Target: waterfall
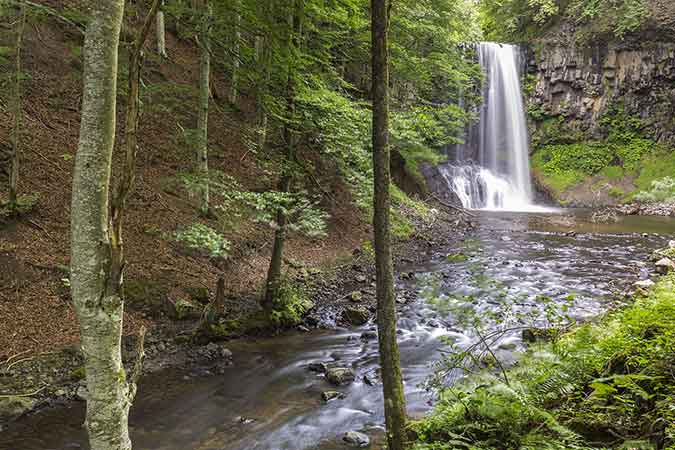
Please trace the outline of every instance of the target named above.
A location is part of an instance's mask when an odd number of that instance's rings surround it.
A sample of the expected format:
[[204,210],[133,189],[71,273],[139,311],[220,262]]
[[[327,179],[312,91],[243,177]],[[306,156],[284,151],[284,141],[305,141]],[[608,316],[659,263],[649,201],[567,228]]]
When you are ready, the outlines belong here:
[[483,103],[480,109],[480,120],[468,130],[465,142],[456,148],[455,162],[440,168],[450,187],[457,195],[464,207],[473,209],[508,210],[521,211],[539,209],[533,205],[533,198],[529,162],[528,133],[520,83],[519,62],[520,53],[517,46],[485,42],[477,46],[480,65],[485,75],[483,87]]

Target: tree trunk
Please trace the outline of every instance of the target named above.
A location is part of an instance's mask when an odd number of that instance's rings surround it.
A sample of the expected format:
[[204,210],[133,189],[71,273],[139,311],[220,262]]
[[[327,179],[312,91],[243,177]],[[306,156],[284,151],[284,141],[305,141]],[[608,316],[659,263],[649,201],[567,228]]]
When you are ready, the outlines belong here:
[[384,397],[384,406],[389,450],[404,450],[405,409],[405,402],[398,344],[396,338],[397,317],[394,288],[393,267],[390,240],[390,164],[388,118],[388,89],[389,85],[388,56],[389,0],[371,0],[372,16],[372,74],[373,122],[374,208],[374,244],[376,257],[377,303],[377,316],[379,347]]
[[256,86],[257,130],[258,128],[257,145],[258,150],[263,150],[266,144],[267,137],[268,117],[265,102],[265,96],[269,87],[271,76],[270,66],[272,62],[272,34],[271,30],[274,14],[274,0],[260,3],[260,15],[264,18],[265,28],[262,36],[256,36],[255,41],[255,55],[256,63],[260,71],[258,82]]
[[209,208],[209,187],[208,148],[208,125],[210,90],[210,32],[211,12],[208,0],[203,0],[198,2],[203,9],[198,40],[200,45],[199,96],[199,103],[197,123],[197,146],[196,150],[197,168],[201,185],[199,194],[200,210],[203,214],[208,214]]
[[125,373],[121,358],[121,340],[123,313],[123,302],[119,295],[120,279],[110,278],[111,254],[108,225],[108,204],[112,151],[114,147],[118,51],[119,37],[125,0],[91,2],[90,19],[85,33],[84,54],[84,82],[79,143],[76,157],[73,184],[71,215],[71,285],[73,301],[80,325],[80,338],[85,360],[88,393],[87,400],[86,425],[92,450],[130,450],[131,446],[128,431],[128,416],[132,392],[125,380]]
[[18,199],[18,185],[20,158],[21,131],[23,114],[22,95],[22,71],[21,56],[26,19],[26,2],[21,0],[20,17],[18,21],[16,36],[15,63],[16,67],[15,78],[14,107],[14,120],[12,136],[12,150],[9,180],[9,204],[10,208],[16,208]]
[[[286,98],[286,108],[287,116],[284,126],[284,139],[286,147],[278,188],[279,192],[290,192],[292,179],[292,166],[295,156],[297,141],[296,131],[292,129],[292,121],[295,115],[295,61],[290,60],[287,75]],[[281,275],[283,252],[286,237],[287,217],[283,210],[278,209],[276,219],[277,225],[270,264],[268,271],[265,294],[262,307],[270,311],[278,297]],[[288,46],[298,48],[302,30],[303,0],[294,0],[295,11],[289,19],[289,29]]]
[[163,9],[164,7],[164,1],[162,0],[160,6],[160,8],[156,16],[156,31],[157,47],[157,51],[160,56],[164,58],[168,58],[166,50],[165,25],[165,21]]
[[241,15],[239,9],[242,3],[238,0],[233,1],[233,3],[235,10],[234,24],[232,48],[233,52],[233,57],[230,89],[229,94],[229,101],[232,105],[236,105],[238,94],[238,81],[240,61],[241,19]]

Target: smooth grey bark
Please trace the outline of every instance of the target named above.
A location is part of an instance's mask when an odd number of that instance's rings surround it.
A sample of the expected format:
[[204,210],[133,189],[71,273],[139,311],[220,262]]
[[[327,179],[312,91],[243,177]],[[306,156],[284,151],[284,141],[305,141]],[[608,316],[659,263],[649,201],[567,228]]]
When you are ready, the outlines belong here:
[[80,339],[84,355],[88,393],[87,401],[86,424],[91,450],[130,450],[131,446],[128,430],[128,413],[136,386],[127,383],[121,356],[121,341],[123,314],[123,302],[118,293],[122,275],[110,278],[111,249],[108,225],[110,173],[115,134],[116,94],[119,37],[125,0],[91,1],[90,18],[85,34],[84,53],[84,81],[79,143],[76,157],[72,191],[71,222],[71,286],[72,296],[80,327]]
[[18,184],[20,161],[21,132],[23,115],[22,88],[22,50],[24,33],[26,22],[26,5],[25,1],[20,1],[20,16],[18,20],[16,35],[15,61],[14,106],[13,110],[14,120],[12,134],[12,151],[9,178],[9,205],[11,209],[17,207],[18,197]]
[[200,50],[199,87],[199,98],[197,124],[196,148],[197,172],[200,176],[199,205],[200,210],[203,214],[207,214],[209,210],[209,187],[208,148],[208,120],[209,114],[211,57],[210,52],[210,36],[211,8],[208,0],[199,0],[194,3],[198,10],[202,9],[202,14],[198,39]]
[[372,25],[372,85],[373,107],[373,133],[372,137],[374,178],[374,244],[376,260],[376,286],[378,339],[383,386],[387,441],[389,450],[404,450],[406,417],[405,412],[405,402],[398,344],[396,338],[397,317],[394,287],[393,266],[391,249],[390,214],[390,181],[389,114],[389,69],[388,54],[389,0],[371,0]]
[[157,50],[158,54],[164,58],[168,58],[166,50],[165,19],[163,10],[164,6],[164,1],[162,0],[160,3],[160,8],[156,16],[156,30]]

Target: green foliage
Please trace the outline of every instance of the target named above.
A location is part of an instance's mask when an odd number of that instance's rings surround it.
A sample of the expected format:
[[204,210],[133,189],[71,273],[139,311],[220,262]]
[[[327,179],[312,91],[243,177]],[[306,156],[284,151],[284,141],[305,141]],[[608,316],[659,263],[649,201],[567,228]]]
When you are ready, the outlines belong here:
[[215,230],[201,223],[196,223],[179,230],[174,235],[175,241],[180,243],[190,249],[202,252],[213,258],[226,258],[230,250],[230,242]]
[[303,288],[299,284],[294,283],[287,277],[281,277],[279,284],[278,295],[274,302],[274,304],[269,316],[269,319],[275,328],[295,326],[301,322],[304,316],[314,305]]
[[480,3],[481,25],[488,39],[500,41],[526,41],[542,35],[552,24],[561,19],[573,22],[577,27],[577,38],[583,41],[589,41],[595,37],[606,36],[615,36],[621,39],[627,34],[638,30],[645,22],[649,15],[647,0],[575,0],[562,2],[554,0],[485,0]]
[[621,435],[624,441],[612,444],[612,448],[655,448],[659,441],[664,449],[675,444],[675,411],[672,406],[675,399],[675,379],[673,375],[675,356],[675,274],[663,278],[646,297],[638,299],[634,305],[612,315],[600,323],[582,326],[552,343],[533,348],[521,358],[518,364],[508,370],[509,385],[489,374],[475,375],[454,387],[442,390],[437,408],[430,416],[412,426],[417,438],[417,449],[465,448],[470,449],[573,449],[600,448],[603,441],[609,446]]
[[650,190],[639,192],[635,197],[636,200],[649,203],[652,202],[675,202],[675,178],[671,177],[665,177],[661,179],[653,181]]

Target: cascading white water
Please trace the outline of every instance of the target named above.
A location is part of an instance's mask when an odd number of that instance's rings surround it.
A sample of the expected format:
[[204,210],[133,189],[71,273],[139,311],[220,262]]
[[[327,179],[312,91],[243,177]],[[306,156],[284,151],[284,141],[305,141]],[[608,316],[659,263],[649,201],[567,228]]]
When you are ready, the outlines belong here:
[[[446,166],[441,169],[448,183],[466,208],[477,209],[528,211],[539,208],[533,205],[533,198],[529,162],[528,136],[518,67],[519,53],[517,46],[485,42],[477,46],[479,60],[486,77],[483,89],[483,103],[480,110],[480,120],[467,135],[467,142],[457,149],[457,159],[455,164]],[[466,160],[468,154],[473,154],[473,160]]]

